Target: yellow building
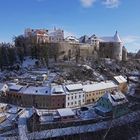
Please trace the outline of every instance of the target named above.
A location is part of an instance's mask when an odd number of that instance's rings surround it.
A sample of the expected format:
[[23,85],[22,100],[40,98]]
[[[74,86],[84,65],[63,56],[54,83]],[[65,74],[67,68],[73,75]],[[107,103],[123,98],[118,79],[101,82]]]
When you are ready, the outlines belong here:
[[107,82],[102,82],[93,84],[83,85],[83,89],[85,93],[85,98],[86,104],[92,103],[97,101],[99,98],[103,96],[106,91],[112,92],[110,91],[117,90],[118,88],[118,87],[114,82],[110,81],[105,81]]

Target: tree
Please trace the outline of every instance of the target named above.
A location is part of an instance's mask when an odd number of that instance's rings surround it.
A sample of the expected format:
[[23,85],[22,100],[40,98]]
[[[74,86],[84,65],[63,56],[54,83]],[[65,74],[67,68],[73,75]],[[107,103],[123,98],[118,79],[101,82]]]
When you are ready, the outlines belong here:
[[49,44],[46,44],[46,46],[45,44],[43,48],[42,46],[41,53],[42,59],[44,60],[47,67],[49,66]]
[[15,46],[16,47],[22,47],[24,51],[24,55],[27,55],[27,46],[29,43],[29,39],[23,36],[23,35],[19,35],[21,36],[18,36],[14,38]]

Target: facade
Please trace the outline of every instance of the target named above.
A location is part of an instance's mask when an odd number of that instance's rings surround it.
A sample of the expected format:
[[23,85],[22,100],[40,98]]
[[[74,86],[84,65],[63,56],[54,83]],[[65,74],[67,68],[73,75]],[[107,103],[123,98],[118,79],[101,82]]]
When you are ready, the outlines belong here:
[[120,61],[122,61],[122,53],[123,43],[118,34],[116,30],[116,32],[115,35],[112,37],[102,37],[100,38],[99,49],[99,56],[102,58],[107,58],[114,59]]
[[82,84],[74,84],[70,85],[65,85],[66,99],[66,108],[79,107],[84,105],[85,103],[85,93],[84,93]]
[[52,85],[41,87],[43,86],[25,86],[14,84],[10,86],[9,85],[9,90],[7,91],[5,95],[1,96],[4,98],[3,102],[21,106],[26,107],[33,107],[43,109],[50,109],[69,108],[81,107],[85,105],[85,104],[89,104],[94,103],[99,100],[100,97],[104,95],[105,92],[111,92],[115,90],[118,90],[119,87],[120,86],[112,81],[105,81],[107,82],[103,82],[91,84],[81,85],[83,84],[79,84],[59,85]]
[[97,101],[97,99],[98,101],[100,97],[104,95],[104,93],[108,91],[109,92],[111,92],[117,89],[118,87],[115,83],[111,81],[106,81],[108,82],[103,82],[87,85],[83,85],[83,89],[85,93],[85,100],[86,104],[89,104]]
[[44,29],[33,29],[27,28],[29,29],[25,29],[25,31],[24,36],[30,39],[32,43],[40,43],[38,44],[44,43],[48,43],[49,41],[49,39],[48,30]]
[[49,42],[54,43],[63,42],[64,40],[64,31],[63,30],[54,28],[54,30],[50,31],[49,32]]
[[97,106],[95,110],[97,114],[101,115],[102,116],[110,116],[114,118],[119,117],[123,115],[124,115],[129,112],[128,105],[128,101],[124,95],[125,94],[123,94],[119,91],[116,91],[112,92],[108,92],[103,95],[99,100],[97,104]]

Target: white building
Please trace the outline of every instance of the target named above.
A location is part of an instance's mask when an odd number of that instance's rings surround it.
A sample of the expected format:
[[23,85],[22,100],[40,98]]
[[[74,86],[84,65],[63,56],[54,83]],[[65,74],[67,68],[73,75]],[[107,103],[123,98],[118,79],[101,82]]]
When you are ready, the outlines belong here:
[[72,84],[70,85],[66,85],[64,86],[66,95],[66,108],[77,107],[79,107],[85,104],[85,93],[84,93],[82,84]]
[[64,41],[64,31],[63,30],[54,28],[52,31],[49,31],[49,41],[53,43],[56,43]]
[[79,41],[76,37],[72,36],[69,36],[65,38],[65,42],[66,41],[70,43],[79,43]]

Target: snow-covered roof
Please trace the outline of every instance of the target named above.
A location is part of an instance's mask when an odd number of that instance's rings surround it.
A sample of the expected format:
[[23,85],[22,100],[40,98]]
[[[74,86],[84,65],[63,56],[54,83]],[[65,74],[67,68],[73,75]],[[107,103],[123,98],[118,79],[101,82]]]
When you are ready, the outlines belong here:
[[44,95],[51,94],[49,92],[49,88],[47,87],[37,87],[32,86],[28,87],[21,91],[22,93],[27,94],[37,94],[35,95],[39,94]]
[[54,93],[58,94],[57,93],[61,94],[59,93],[64,93],[64,91],[62,85],[54,85],[56,86],[52,86],[51,91],[51,93],[56,94]]
[[111,37],[101,37],[99,38],[100,42],[120,42],[121,43],[122,42],[119,36],[117,30],[115,34],[115,35]]
[[89,92],[101,90],[112,88],[117,88],[118,86],[112,81],[105,81],[107,82],[103,82],[92,84],[83,85],[83,89],[85,92]]
[[76,37],[72,36],[69,36],[65,38],[66,41],[79,42],[79,41]]
[[121,76],[116,76],[114,77],[117,82],[120,83],[126,83],[127,81],[124,77],[120,75]]
[[13,85],[8,88],[11,90],[18,91],[22,88],[24,87],[20,85]]
[[69,91],[82,90],[83,88],[82,84],[71,84],[69,85],[65,85],[66,89]]
[[103,95],[102,98],[106,98],[109,99],[109,100],[113,106],[114,106],[122,104],[129,102],[128,101],[125,96],[124,94],[119,91],[113,91],[113,93],[110,93],[108,92]]
[[62,109],[57,109],[58,112],[61,117],[74,116],[76,114],[71,110],[73,109],[68,108],[64,108]]

